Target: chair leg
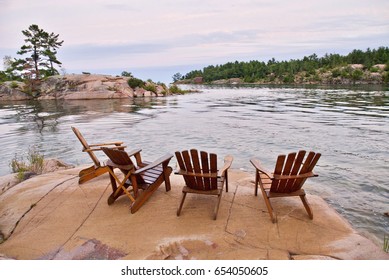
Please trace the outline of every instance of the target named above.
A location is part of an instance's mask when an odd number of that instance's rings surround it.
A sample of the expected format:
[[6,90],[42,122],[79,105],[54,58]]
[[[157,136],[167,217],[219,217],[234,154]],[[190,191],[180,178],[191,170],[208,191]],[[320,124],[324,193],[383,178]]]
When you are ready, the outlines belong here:
[[[112,189],[113,192],[112,192],[107,201],[109,206],[110,205],[113,204],[119,196],[120,197],[124,193],[123,189],[119,187],[118,189],[116,181],[118,179],[114,173],[114,169],[111,167],[109,167],[110,180]],[[120,185],[120,180],[119,183]]]
[[225,178],[226,192],[228,192],[228,170],[226,170],[225,173]]
[[182,198],[178,209],[177,212],[177,216],[179,216],[181,212],[182,206],[183,208],[184,201],[186,197],[186,194],[188,193],[184,192],[183,193]]
[[270,199],[266,197],[265,201],[267,208],[269,212],[269,213],[272,223],[276,223],[276,221],[277,221],[275,216],[274,215],[272,207],[270,201]]
[[132,214],[138,211],[141,207],[152,195],[159,187],[162,183],[161,182],[157,180],[154,184],[150,185],[147,189],[141,192],[132,204],[131,207],[131,212]]
[[255,196],[259,195],[258,194],[258,187],[259,179],[259,175],[258,171],[256,171],[255,182]]
[[307,212],[310,219],[313,219],[313,213],[309,204],[308,203],[307,198],[306,200],[306,195],[304,194],[305,195],[300,195],[300,198]]
[[[124,193],[126,194],[129,199],[134,203],[135,199],[131,194],[129,190],[127,188],[131,185],[126,184],[126,182],[132,173],[130,172],[129,171],[122,181],[117,177],[113,169],[107,167],[110,175],[110,179],[113,190],[112,194],[109,196],[108,200],[108,204],[110,205],[120,196]],[[116,186],[116,182],[119,183],[119,186]]]
[[276,218],[273,213],[273,209],[271,205],[270,200],[267,195],[266,191],[261,187],[262,194],[267,208],[271,219],[272,223],[275,223],[276,222]]
[[218,219],[217,218],[218,213],[221,200],[222,196],[222,192],[220,192],[220,194],[218,196],[218,200],[215,208],[214,215],[214,220]]
[[109,196],[107,201],[108,205],[110,205],[114,203],[119,196],[123,194],[124,193],[120,193],[120,195],[115,195],[115,192],[113,193]]
[[172,168],[170,167],[166,167],[164,170],[164,179],[166,192],[170,191],[171,189],[170,178],[169,180],[170,175],[172,172]]

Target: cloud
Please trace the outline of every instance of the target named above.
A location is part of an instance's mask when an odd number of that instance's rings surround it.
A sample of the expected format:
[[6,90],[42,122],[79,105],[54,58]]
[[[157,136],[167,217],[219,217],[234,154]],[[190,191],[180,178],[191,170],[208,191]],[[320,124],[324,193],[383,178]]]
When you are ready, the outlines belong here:
[[207,65],[239,60],[267,60],[273,57],[278,60],[298,58],[315,53],[319,55],[327,53],[346,53],[356,49],[375,48],[386,45],[389,40],[389,22],[387,14],[389,7],[389,1],[385,0],[357,1],[353,0],[334,0],[322,1],[244,0],[240,1],[218,0],[209,0],[206,4],[193,0],[180,1],[176,0],[146,1],[135,0],[131,1],[115,0],[81,1],[77,0],[57,1],[40,0],[32,1],[25,0],[13,1],[0,0],[1,7],[0,16],[0,55],[14,55],[23,42],[21,30],[26,29],[29,24],[35,23],[45,30],[59,34],[64,43],[58,54],[66,69],[98,69],[102,72],[106,69],[115,69],[131,67],[144,68],[152,68],[187,65]]
[[153,53],[162,51],[168,47],[164,45],[156,43],[140,43],[136,44],[118,44],[114,45],[110,44],[90,44],[74,45],[69,47],[65,47],[60,50],[73,59],[100,59],[106,56],[129,55],[127,54]]

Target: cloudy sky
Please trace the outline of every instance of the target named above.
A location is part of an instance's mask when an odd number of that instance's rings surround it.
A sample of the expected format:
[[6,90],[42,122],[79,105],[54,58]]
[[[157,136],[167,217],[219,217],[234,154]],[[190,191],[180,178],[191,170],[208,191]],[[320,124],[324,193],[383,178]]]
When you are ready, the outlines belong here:
[[171,83],[173,74],[177,72],[182,74],[210,65],[220,64],[236,60],[241,61],[257,60],[266,62],[273,57],[277,60],[297,59],[315,53],[319,56],[329,53],[347,54],[355,49],[367,50],[389,45],[389,0],[297,0],[293,1],[281,0],[209,0],[205,1],[193,0],[61,0],[0,0],[0,57],[7,55],[18,57],[16,53],[24,43],[24,37],[21,32],[32,24],[36,24],[47,32],[58,34],[64,42],[57,55],[67,74],[86,72],[117,75],[124,71],[130,72],[139,78]]

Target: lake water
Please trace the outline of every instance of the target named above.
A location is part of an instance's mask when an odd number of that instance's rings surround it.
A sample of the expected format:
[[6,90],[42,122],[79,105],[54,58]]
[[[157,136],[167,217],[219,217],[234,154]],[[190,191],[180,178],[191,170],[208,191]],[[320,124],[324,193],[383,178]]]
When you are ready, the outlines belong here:
[[[16,154],[25,154],[32,145],[47,157],[56,157],[74,165],[90,163],[89,157],[81,151],[81,146],[70,127],[76,125],[90,143],[123,140],[129,149],[142,147],[144,158],[155,159],[167,152],[172,153],[177,150],[196,148],[214,152],[222,156],[229,154],[234,156],[233,168],[246,170],[254,175],[254,170],[249,161],[253,157],[260,159],[264,165],[273,168],[277,155],[303,149],[323,153],[315,170],[319,177],[307,180],[306,192],[319,195],[350,221],[356,229],[382,245],[384,235],[389,233],[389,218],[382,214],[389,211],[389,92],[388,88],[344,89],[270,87],[252,87],[238,88],[217,87],[213,88],[200,88],[203,92],[163,98],[140,98],[132,100],[49,101],[33,102],[0,102],[0,151],[2,158],[0,165],[0,176],[10,172],[9,163]],[[176,165],[174,159],[170,165]]]

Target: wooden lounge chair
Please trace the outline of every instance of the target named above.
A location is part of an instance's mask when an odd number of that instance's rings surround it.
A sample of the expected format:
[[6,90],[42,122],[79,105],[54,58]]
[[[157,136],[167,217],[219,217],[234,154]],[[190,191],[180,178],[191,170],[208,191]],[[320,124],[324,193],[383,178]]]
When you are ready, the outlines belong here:
[[284,155],[279,155],[275,167],[274,173],[272,174],[262,167],[260,163],[257,159],[251,159],[250,161],[256,169],[255,190],[255,196],[257,196],[258,190],[258,183],[260,187],[271,219],[274,224],[276,222],[276,218],[273,213],[273,209],[270,202],[270,198],[286,197],[291,196],[299,196],[308,214],[310,219],[313,219],[313,213],[307,201],[305,192],[302,187],[307,178],[319,176],[312,172],[321,155],[320,153],[309,152],[304,161],[306,151],[300,151],[297,153],[290,153],[287,157]]
[[[131,200],[131,213],[135,213],[150,197],[158,188],[163,183],[165,183],[166,192],[171,190],[169,177],[173,169],[168,164],[173,155],[166,155],[152,162],[148,162],[142,161],[141,150],[139,149],[128,153],[124,151],[110,148],[102,147],[102,151],[110,158],[106,163],[109,168],[110,178],[113,192],[108,199],[108,205],[114,203],[117,198],[124,194]],[[123,174],[125,178],[121,179],[114,172],[114,168],[118,168]]]
[[232,156],[226,156],[224,159],[224,166],[218,173],[217,164],[217,155],[212,153],[208,154],[207,152],[201,151],[199,156],[198,150],[192,149],[189,151],[185,150],[185,151],[175,153],[179,168],[177,174],[183,175],[186,185],[182,190],[183,195],[177,212],[177,216],[180,215],[187,193],[203,194],[208,195],[215,195],[219,197],[214,211],[214,218],[216,221],[223,190],[224,181],[226,185],[226,190],[228,193],[228,170],[232,164],[233,158]]
[[95,144],[88,144],[87,142],[80,132],[76,127],[71,127],[76,136],[81,143],[83,147],[82,151],[88,153],[93,162],[93,165],[80,171],[79,174],[79,185],[86,182],[105,173],[109,172],[109,168],[100,163],[99,159],[96,156],[94,152],[97,151],[101,151],[101,147],[113,147],[123,150],[127,147],[122,146],[123,142],[114,142]]

